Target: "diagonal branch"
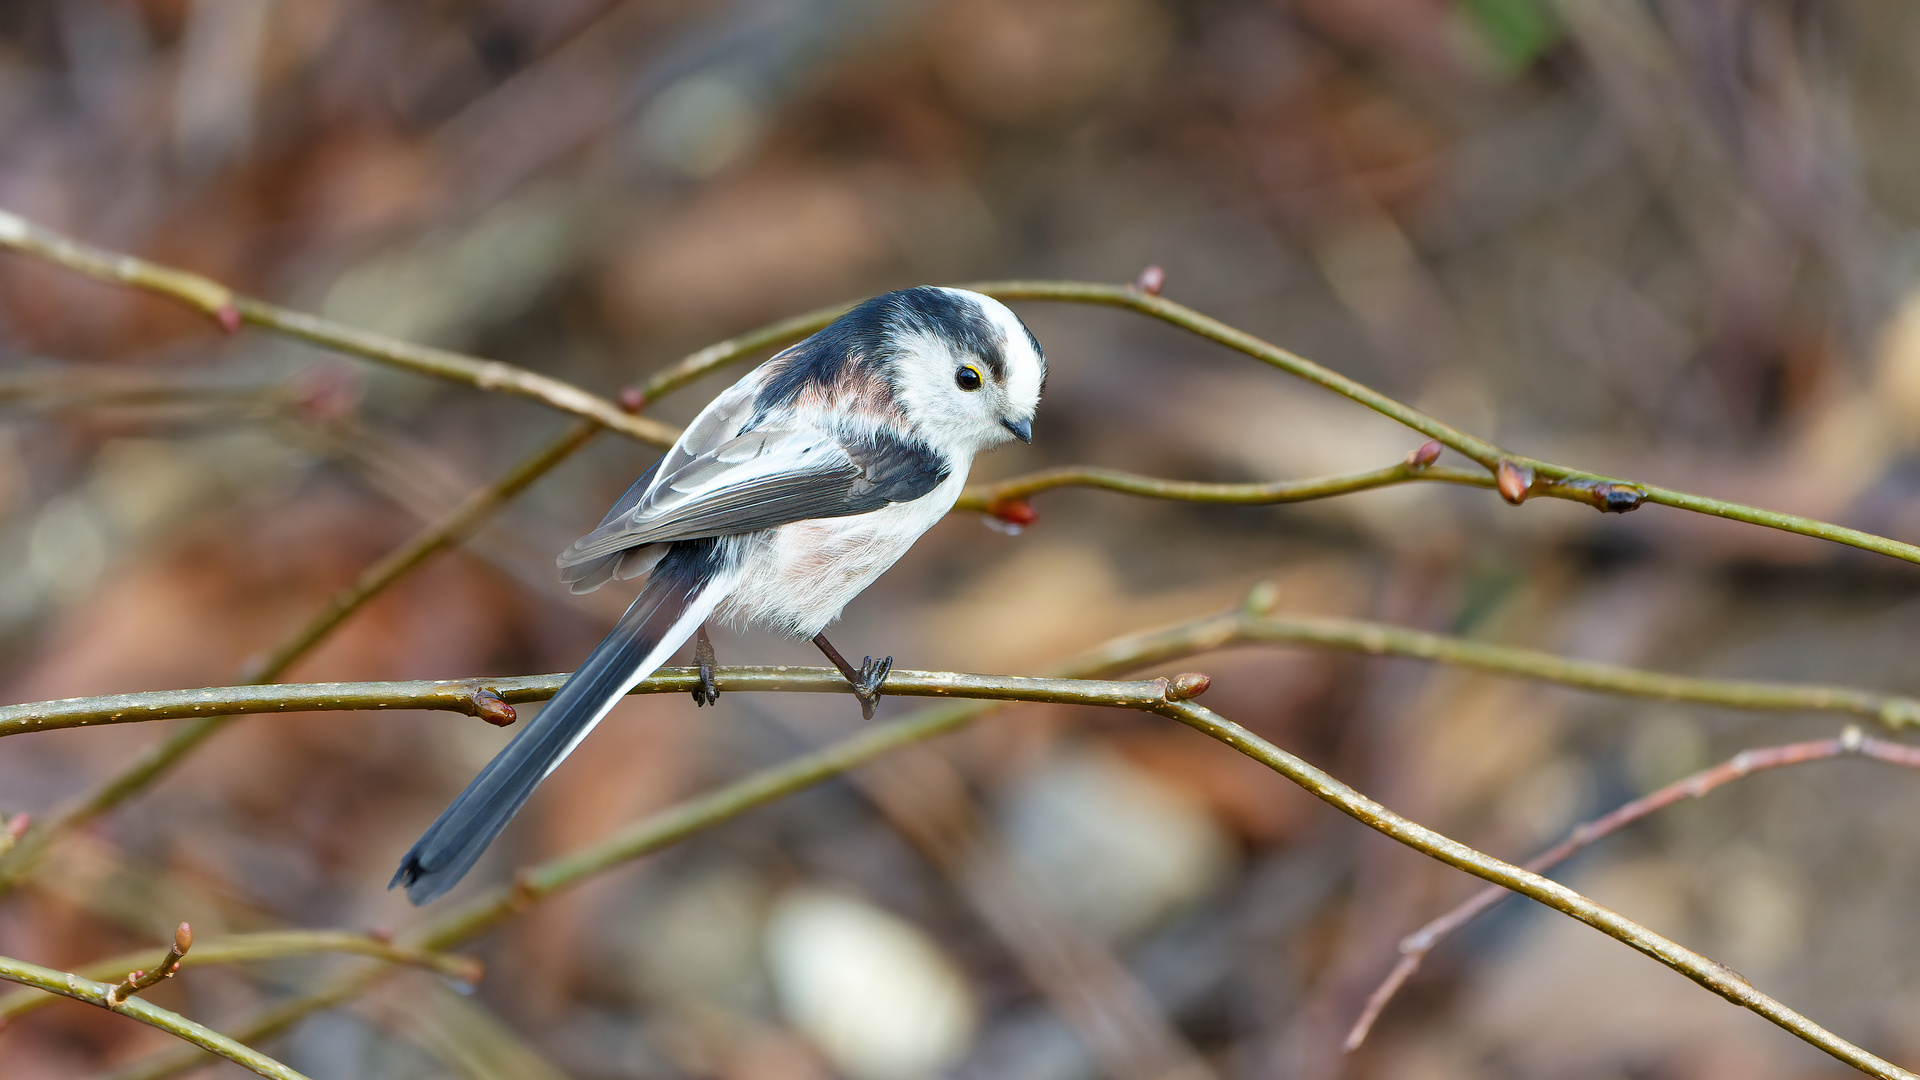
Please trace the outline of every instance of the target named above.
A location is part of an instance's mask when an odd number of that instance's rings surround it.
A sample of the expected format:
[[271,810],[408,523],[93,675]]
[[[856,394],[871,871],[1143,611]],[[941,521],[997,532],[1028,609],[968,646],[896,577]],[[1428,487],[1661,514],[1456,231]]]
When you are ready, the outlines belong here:
[[242,295],[206,277],[84,244],[6,211],[0,211],[0,247],[31,255],[89,277],[129,285],[172,298],[206,313],[230,333],[245,323],[261,326],[323,347],[424,374],[537,401],[663,448],[678,435],[672,427],[624,411],[619,405],[563,381],[505,363],[406,342]]
[[1916,1075],[1843,1039],[1761,991],[1732,969],[1686,948],[1556,882],[1476,850],[1396,814],[1324,772],[1245,729],[1192,702],[1172,702],[1155,711],[1221,741],[1273,769],[1342,812],[1389,837],[1442,862],[1530,898],[1597,929],[1734,1003],[1759,1015],[1837,1059],[1865,1073],[1890,1080],[1916,1080]]
[[224,1057],[261,1076],[279,1080],[308,1080],[303,1074],[232,1039],[173,1012],[136,997],[115,997],[115,986],[6,957],[0,957],[0,979],[15,982],[116,1012],[169,1033],[191,1044],[202,1052]]
[[[1760,772],[1855,755],[1909,768],[1920,768],[1920,748],[1867,736],[1851,725],[1835,738],[1741,751],[1727,761],[1684,778],[1574,828],[1565,839],[1525,864],[1525,870],[1542,874],[1592,844],[1685,799],[1700,798],[1723,785]],[[1498,886],[1488,886],[1400,942],[1401,959],[1370,997],[1346,1038],[1345,1047],[1350,1053],[1364,1042],[1385,1006],[1419,968],[1427,955],[1446,938],[1511,893]]]

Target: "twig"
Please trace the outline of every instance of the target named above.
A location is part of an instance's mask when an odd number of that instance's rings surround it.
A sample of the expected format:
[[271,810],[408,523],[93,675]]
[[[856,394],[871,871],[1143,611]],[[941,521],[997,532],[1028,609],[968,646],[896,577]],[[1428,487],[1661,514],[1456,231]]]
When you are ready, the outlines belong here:
[[1093,303],[1126,308],[1160,319],[1241,352],[1353,400],[1438,441],[1496,473],[1504,462],[1529,482],[1519,494],[1573,498],[1606,509],[1628,509],[1644,501],[1831,541],[1920,564],[1920,546],[1812,519],[1589,472],[1509,452],[1294,353],[1165,298],[1130,287],[1096,283],[1040,281],[998,281],[967,286],[1001,299]]
[[668,447],[678,433],[671,426],[625,411],[615,403],[560,380],[505,363],[406,342],[242,295],[206,277],[84,244],[11,213],[0,211],[0,247],[31,255],[89,277],[129,285],[172,298],[202,311],[229,333],[248,322],[334,350],[420,373],[534,400],[646,442]]
[[106,1004],[111,1007],[119,1004],[128,998],[165,980],[178,972],[181,962],[192,946],[193,934],[189,924],[182,921],[175,930],[173,941],[168,953],[161,963],[149,970],[132,970],[120,982],[109,989]]
[[[512,720],[512,705],[548,700],[569,677],[561,673],[548,675],[385,682],[250,685],[174,691],[147,692],[0,707],[0,735],[78,727],[222,715],[324,711],[423,709],[460,712],[499,722]],[[883,686],[886,694],[896,696],[1066,702],[1123,705],[1157,697],[1160,691],[1152,682],[1108,682],[894,669]],[[779,666],[716,668],[716,684],[721,691],[852,693],[846,678],[832,668]],[[632,694],[687,693],[700,684],[696,668],[666,668],[636,686]]]
[[[1682,800],[1702,797],[1726,783],[1760,772],[1856,754],[1909,768],[1920,768],[1920,748],[1869,737],[1851,725],[1835,738],[1746,750],[1721,763],[1684,778],[1574,828],[1564,840],[1523,865],[1526,870],[1541,874],[1597,841]],[[1386,1005],[1440,942],[1511,893],[1499,886],[1488,886],[1399,942],[1400,960],[1370,997],[1346,1038],[1345,1047],[1349,1053],[1361,1046]]]
[[308,1080],[301,1073],[243,1044],[173,1012],[136,997],[116,996],[118,987],[6,957],[0,957],[0,978],[94,1005],[127,1016],[174,1035],[204,1052],[224,1057],[261,1076],[281,1080]]
[[1848,1042],[1762,992],[1734,970],[1686,948],[1556,882],[1476,850],[1396,814],[1315,767],[1194,702],[1173,702],[1154,711],[1201,731],[1280,773],[1317,797],[1373,829],[1427,855],[1575,918],[1682,974],[1729,1001],[1755,1013],[1854,1068],[1876,1077],[1914,1080],[1916,1075]]
[[[1103,668],[1137,666],[1237,644],[1284,644],[1435,661],[1498,675],[1531,679],[1602,693],[1747,710],[1839,713],[1873,720],[1895,730],[1920,722],[1920,700],[1846,687],[1683,676],[1584,660],[1368,621],[1328,617],[1277,617],[1241,610],[1117,640],[1095,656]],[[0,736],[77,727],[242,714],[320,711],[416,709],[461,712],[499,725],[513,722],[513,705],[547,700],[568,676],[549,675],[386,682],[253,685],[134,693],[0,706]],[[895,670],[885,690],[887,694],[1051,701],[1051,679]],[[716,684],[725,691],[851,692],[844,678],[828,667],[719,668]],[[687,693],[698,683],[696,668],[665,668],[633,687],[634,694]]]
[[[190,955],[170,956],[173,970],[335,953],[368,956],[392,964],[424,968],[464,983],[477,983],[483,976],[484,966],[478,958],[412,949],[391,940],[391,935],[377,935],[337,930],[291,930],[235,935],[199,944]],[[50,1004],[53,999],[30,989],[0,996],[0,1023]],[[83,978],[106,980],[140,962],[143,953],[109,958],[87,964],[75,972]],[[156,972],[170,966],[164,962]]]

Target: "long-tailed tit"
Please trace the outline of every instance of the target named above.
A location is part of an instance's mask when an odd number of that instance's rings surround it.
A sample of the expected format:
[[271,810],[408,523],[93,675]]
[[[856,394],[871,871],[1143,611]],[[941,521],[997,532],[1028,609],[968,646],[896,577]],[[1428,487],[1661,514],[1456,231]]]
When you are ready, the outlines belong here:
[[765,362],[711,402],[658,462],[619,499],[600,525],[557,558],[563,578],[579,593],[618,579],[649,575],[637,599],[553,698],[476,777],[404,856],[394,880],[417,905],[439,896],[460,880],[536,788],[628,691],[694,637],[703,680],[695,700],[709,704],[717,695],[704,623],[712,617],[812,639],[853,683],[869,718],[892,659],[849,666],[821,634],[849,603],[954,505],[976,453],[1015,436],[1027,442],[1047,371],[1041,346],[1016,315],[992,298],[959,289],[918,287],[869,299],[820,332]]

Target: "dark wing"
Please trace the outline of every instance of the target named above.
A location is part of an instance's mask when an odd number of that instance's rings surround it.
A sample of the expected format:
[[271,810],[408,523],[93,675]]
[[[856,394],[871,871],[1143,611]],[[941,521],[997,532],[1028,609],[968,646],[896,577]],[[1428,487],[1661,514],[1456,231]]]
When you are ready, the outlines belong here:
[[625,513],[615,515],[570,548],[558,559],[563,569],[642,545],[703,537],[746,533],[804,519],[847,516],[922,497],[949,476],[944,461],[929,446],[884,432],[850,435],[799,421],[776,421],[740,434],[700,454],[685,455],[637,498]]

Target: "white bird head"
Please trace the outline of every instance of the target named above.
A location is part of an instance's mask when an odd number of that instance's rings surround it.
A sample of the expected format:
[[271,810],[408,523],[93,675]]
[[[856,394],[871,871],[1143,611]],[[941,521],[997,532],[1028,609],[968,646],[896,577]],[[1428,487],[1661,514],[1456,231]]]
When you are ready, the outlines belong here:
[[966,290],[924,286],[888,294],[868,302],[882,327],[884,369],[897,404],[908,424],[929,443],[957,452],[973,453],[1016,437],[1030,442],[1031,427],[1046,379],[1046,359],[1038,342],[1017,315],[995,299]]

